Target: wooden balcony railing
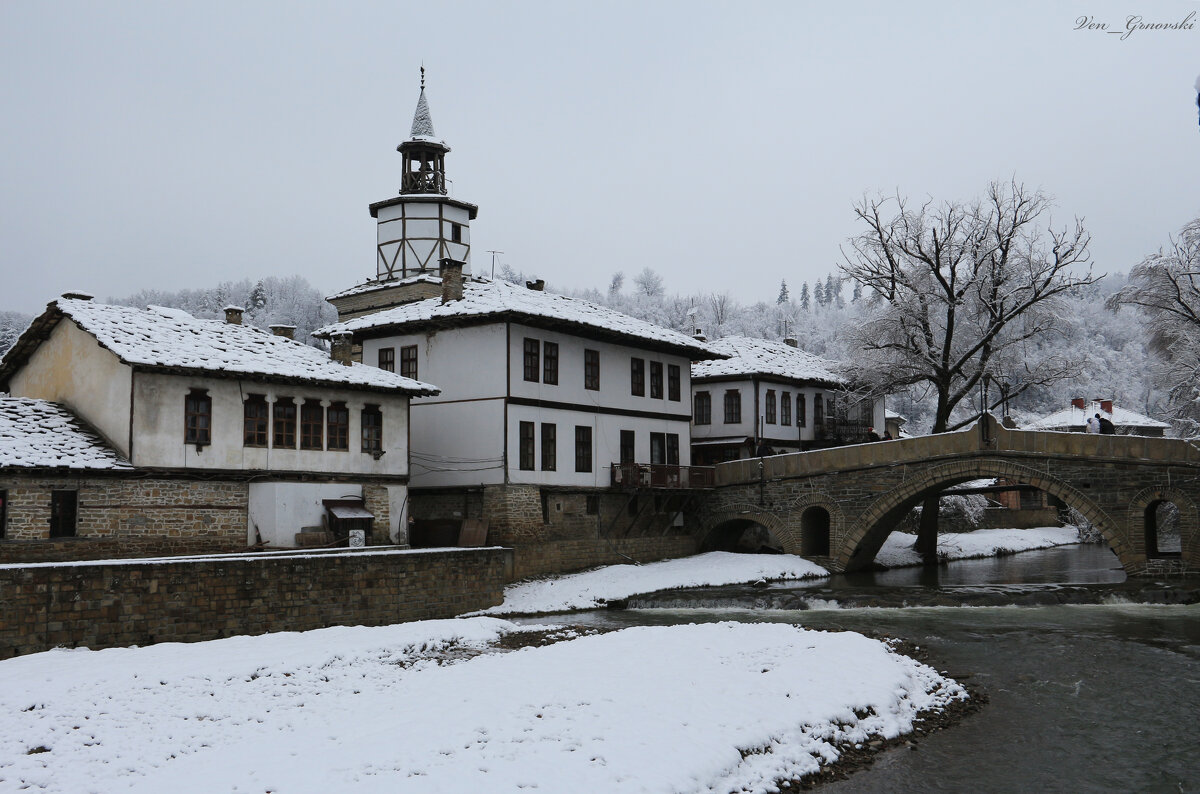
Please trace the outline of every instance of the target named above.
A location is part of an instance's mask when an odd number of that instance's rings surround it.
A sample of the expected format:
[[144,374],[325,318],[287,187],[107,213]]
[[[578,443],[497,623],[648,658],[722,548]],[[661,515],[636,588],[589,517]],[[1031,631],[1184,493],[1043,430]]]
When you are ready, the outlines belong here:
[[611,464],[611,483],[613,487],[638,488],[686,489],[693,488],[711,488],[714,483],[714,468],[709,466],[690,466],[651,464]]

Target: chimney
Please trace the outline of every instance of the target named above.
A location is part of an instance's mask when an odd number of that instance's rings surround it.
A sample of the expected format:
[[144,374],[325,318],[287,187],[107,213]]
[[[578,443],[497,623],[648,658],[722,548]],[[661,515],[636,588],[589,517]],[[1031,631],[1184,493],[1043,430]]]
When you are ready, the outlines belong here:
[[1113,410],[1113,400],[1101,400],[1100,403],[1102,411],[1111,415]]
[[353,334],[349,332],[339,332],[332,335],[331,344],[331,359],[335,362],[348,366],[352,365]]
[[1085,409],[1085,400],[1081,397],[1071,399],[1071,407],[1077,408],[1081,410]]
[[526,281],[526,288],[534,291],[543,291],[544,289],[545,283],[544,279],[538,279],[534,281]]
[[696,341],[705,342],[708,340],[700,328],[696,328],[693,337]]
[[91,301],[94,296],[82,291],[73,290],[62,293],[61,298],[68,299],[86,301]]
[[241,325],[244,310],[242,307],[230,305],[225,307],[224,308],[226,322],[232,324]]
[[450,301],[463,299],[463,272],[464,262],[448,258],[440,259],[442,286],[441,302],[444,304]]
[[785,344],[793,348],[798,348],[798,340],[793,336],[788,336],[783,340]]
[[296,326],[292,325],[278,324],[273,324],[268,327],[274,335],[283,337],[290,340],[294,340],[294,333]]

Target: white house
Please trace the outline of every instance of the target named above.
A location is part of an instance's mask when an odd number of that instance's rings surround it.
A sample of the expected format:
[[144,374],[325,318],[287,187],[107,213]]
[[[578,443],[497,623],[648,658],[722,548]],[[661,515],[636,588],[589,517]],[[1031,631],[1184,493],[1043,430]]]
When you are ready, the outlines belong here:
[[[133,500],[122,531],[132,545],[152,531],[180,538],[203,530],[202,526],[184,527],[171,509],[187,515],[220,508],[224,530],[214,544],[293,546],[301,529],[320,526],[332,516],[373,516],[374,542],[403,541],[407,506],[409,399],[438,393],[434,386],[373,367],[333,361],[325,351],[291,340],[282,326],[276,335],[241,323],[241,309],[229,308],[226,322],[199,319],[179,310],[156,307],[141,309],[95,303],[87,295],[71,294],[49,304],[0,362],[0,387],[15,396],[55,402],[79,418],[143,479],[157,481],[155,492]],[[112,501],[111,495],[88,500],[80,493],[78,515]]]
[[1026,425],[1026,429],[1035,430],[1051,430],[1067,432],[1084,432],[1088,418],[1093,417],[1098,414],[1112,422],[1118,434],[1162,437],[1171,425],[1115,405],[1113,400],[1099,398],[1089,401],[1082,398],[1073,398],[1069,407],[1040,418]]
[[777,454],[868,440],[870,430],[885,428],[884,400],[863,400],[849,394],[846,380],[837,371],[837,364],[798,349],[794,339],[782,342],[746,337],[726,337],[709,344],[715,351],[727,355],[725,359],[698,361],[691,366],[692,430],[693,460],[699,463],[713,463],[765,453]]

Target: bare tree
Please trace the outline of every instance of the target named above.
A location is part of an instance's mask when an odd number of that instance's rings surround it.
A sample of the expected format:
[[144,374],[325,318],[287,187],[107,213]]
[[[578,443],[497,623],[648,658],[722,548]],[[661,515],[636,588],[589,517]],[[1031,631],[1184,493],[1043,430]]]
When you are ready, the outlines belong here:
[[1168,250],[1154,253],[1132,269],[1127,285],[1108,299],[1108,307],[1115,309],[1128,305],[1138,307],[1148,319],[1152,349],[1161,363],[1156,374],[1169,394],[1172,413],[1178,427],[1188,436],[1200,435],[1200,217],[1186,224]]
[[728,292],[710,293],[707,298],[709,312],[713,325],[712,336],[719,336],[721,330],[729,320],[734,307],[733,301]]
[[[866,289],[877,310],[854,330],[856,346],[864,352],[852,365],[853,379],[880,394],[908,387],[925,386],[936,396],[932,433],[956,430],[976,420],[983,411],[1033,386],[1070,377],[1076,368],[1067,356],[1050,355],[1030,361],[1025,354],[1031,343],[1053,332],[1060,297],[1099,279],[1090,270],[1089,235],[1077,217],[1072,228],[1054,229],[1050,220],[1051,198],[1014,182],[990,184],[985,196],[970,203],[926,203],[914,209],[904,197],[864,199],[853,208],[867,230],[849,241],[840,270]],[[926,501],[917,548],[928,556],[936,551],[937,497]],[[1005,385],[993,403],[981,407],[974,400],[990,379]]]

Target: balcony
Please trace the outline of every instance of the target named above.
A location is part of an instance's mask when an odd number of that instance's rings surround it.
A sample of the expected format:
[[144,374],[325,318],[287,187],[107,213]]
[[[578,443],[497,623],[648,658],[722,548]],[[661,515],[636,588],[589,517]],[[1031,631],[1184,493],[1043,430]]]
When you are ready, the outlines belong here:
[[682,490],[687,489],[712,488],[714,483],[714,468],[707,466],[689,466],[654,464],[621,464],[613,463],[611,467],[611,483],[613,487],[629,489],[641,488]]

